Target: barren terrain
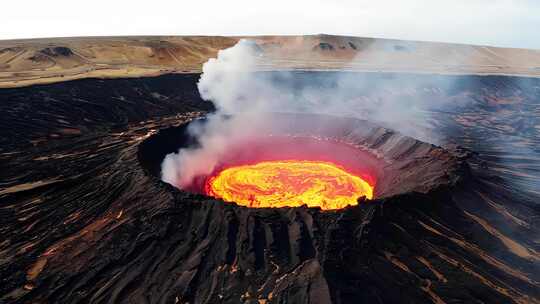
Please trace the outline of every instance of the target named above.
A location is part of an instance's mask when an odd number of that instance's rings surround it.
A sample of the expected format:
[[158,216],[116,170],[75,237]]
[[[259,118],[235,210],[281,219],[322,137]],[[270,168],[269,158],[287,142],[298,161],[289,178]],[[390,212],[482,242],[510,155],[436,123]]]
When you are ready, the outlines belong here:
[[[0,87],[16,87],[42,83],[50,83],[73,79],[88,78],[116,78],[152,76],[168,73],[184,73],[201,72],[201,65],[220,50],[234,45],[241,37],[186,37],[157,36],[153,37],[121,37],[61,38],[0,41]],[[338,70],[404,72],[456,74],[472,74],[540,76],[540,51],[440,43],[320,35],[312,36],[271,36],[249,37],[256,40],[261,49],[261,70],[289,69],[302,70]]]

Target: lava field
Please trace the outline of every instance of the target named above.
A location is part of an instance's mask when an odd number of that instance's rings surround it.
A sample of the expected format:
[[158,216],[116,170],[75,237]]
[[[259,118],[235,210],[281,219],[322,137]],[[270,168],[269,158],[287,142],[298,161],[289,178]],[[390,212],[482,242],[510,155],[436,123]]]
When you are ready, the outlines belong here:
[[[161,181],[161,164],[167,154],[197,143],[186,130],[215,109],[212,104],[201,99],[197,90],[198,74],[182,74],[136,79],[85,79],[45,85],[0,90],[0,223],[0,303],[536,303],[540,303],[540,182],[540,79],[496,76],[465,76],[370,73],[358,73],[359,78],[372,84],[364,97],[369,101],[386,97],[389,90],[383,86],[397,77],[403,82],[391,92],[404,98],[422,98],[434,103],[464,103],[458,110],[439,109],[421,114],[429,117],[426,128],[441,135],[442,142],[430,143],[404,135],[397,130],[366,120],[317,114],[268,113],[279,128],[261,131],[261,136],[238,144],[226,164],[240,164],[248,160],[310,159],[341,164],[374,185],[373,199],[359,199],[358,204],[330,210],[309,207],[251,208],[208,196],[202,191],[205,183],[194,183],[190,189],[182,189]],[[292,80],[301,83],[324,82],[332,72],[296,72]],[[452,86],[437,86],[452,78]]]

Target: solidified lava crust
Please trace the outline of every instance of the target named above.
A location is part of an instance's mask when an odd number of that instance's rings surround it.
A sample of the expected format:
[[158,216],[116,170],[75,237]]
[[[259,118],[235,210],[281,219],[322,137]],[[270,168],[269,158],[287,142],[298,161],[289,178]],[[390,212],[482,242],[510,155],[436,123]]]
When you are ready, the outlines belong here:
[[[241,207],[202,195],[181,190],[160,180],[160,164],[165,155],[193,142],[185,133],[186,123],[212,109],[211,105],[200,100],[196,92],[197,75],[173,75],[147,79],[85,80],[3,91],[0,108],[5,115],[0,158],[0,214],[2,225],[0,244],[0,303],[427,303],[538,303],[540,278],[538,248],[530,240],[530,235],[538,235],[538,225],[524,220],[539,214],[485,163],[464,148],[445,149],[407,137],[365,121],[318,116],[320,129],[303,130],[306,136],[321,136],[345,142],[376,156],[382,165],[377,176],[377,194],[372,202],[334,211],[322,211],[316,208],[257,209]],[[479,79],[480,90],[471,92],[481,101],[486,92],[513,89],[507,78]],[[283,126],[315,116],[282,116]],[[469,87],[454,87],[448,94],[458,95]]]

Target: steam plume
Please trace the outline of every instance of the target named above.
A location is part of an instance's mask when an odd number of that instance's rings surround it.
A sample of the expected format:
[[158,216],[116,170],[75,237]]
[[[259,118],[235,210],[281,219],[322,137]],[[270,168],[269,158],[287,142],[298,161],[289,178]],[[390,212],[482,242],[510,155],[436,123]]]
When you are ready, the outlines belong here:
[[[384,86],[373,89],[374,83],[364,74],[327,72],[322,76],[308,76],[308,81],[302,80],[296,72],[258,72],[258,65],[265,62],[264,53],[253,40],[241,40],[234,46],[219,52],[216,58],[211,59],[203,65],[203,72],[197,86],[202,98],[213,102],[217,110],[208,117],[207,124],[191,124],[189,130],[198,140],[201,147],[184,149],[172,154],[167,155],[162,164],[162,179],[167,182],[182,187],[189,185],[195,177],[211,173],[224,153],[241,139],[256,134],[258,128],[262,124],[272,124],[264,113],[273,112],[296,112],[319,113],[368,119],[398,130],[403,133],[427,141],[434,142],[437,138],[428,132],[425,111],[431,108],[430,99],[423,98],[416,92],[407,92],[408,80],[399,76],[384,81]],[[246,121],[241,117],[241,113],[250,113],[251,118],[254,114],[258,119]],[[410,90],[417,90],[419,84],[414,80]],[[400,94],[396,94],[394,88],[400,88]],[[226,119],[225,114],[234,114]],[[441,88],[441,82],[436,85]],[[445,106],[439,103],[438,107]]]

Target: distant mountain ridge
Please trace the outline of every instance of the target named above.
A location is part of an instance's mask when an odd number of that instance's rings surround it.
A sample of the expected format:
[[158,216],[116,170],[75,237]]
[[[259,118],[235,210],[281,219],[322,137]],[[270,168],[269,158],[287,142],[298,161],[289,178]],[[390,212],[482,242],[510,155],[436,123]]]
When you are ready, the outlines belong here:
[[338,70],[460,74],[510,75],[540,77],[540,50],[515,49],[442,43],[325,35],[306,36],[267,36],[245,37],[177,36],[123,37],[90,37],[56,38],[0,41],[0,87],[16,87],[84,78],[116,78],[154,76],[169,73],[199,73],[203,63],[216,55],[218,51],[233,46],[241,37],[255,40],[265,55],[260,64],[261,70]]

